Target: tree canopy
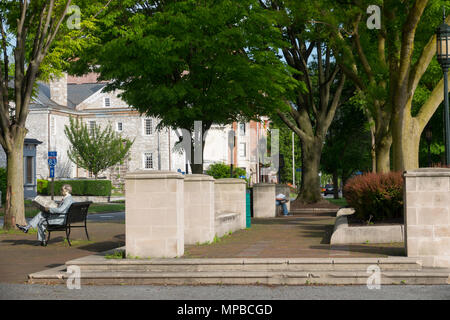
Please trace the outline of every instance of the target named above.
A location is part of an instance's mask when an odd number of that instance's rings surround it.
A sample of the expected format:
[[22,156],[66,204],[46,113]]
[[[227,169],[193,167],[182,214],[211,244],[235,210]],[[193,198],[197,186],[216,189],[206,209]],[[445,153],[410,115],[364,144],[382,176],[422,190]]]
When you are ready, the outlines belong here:
[[160,118],[160,126],[185,129],[192,132],[196,120],[202,121],[203,132],[209,129],[212,123],[227,124],[245,119],[254,119],[275,108],[286,109],[285,97],[299,84],[290,74],[291,70],[281,61],[278,52],[284,44],[273,13],[263,10],[255,0],[223,0],[209,1],[188,0],[184,1],[122,1],[120,6],[126,6],[125,14],[117,15],[111,14],[112,18],[102,23],[99,43],[83,54],[73,70],[84,73],[86,65],[92,67],[100,74],[100,79],[109,81],[106,90],[120,90],[120,97],[143,114]]

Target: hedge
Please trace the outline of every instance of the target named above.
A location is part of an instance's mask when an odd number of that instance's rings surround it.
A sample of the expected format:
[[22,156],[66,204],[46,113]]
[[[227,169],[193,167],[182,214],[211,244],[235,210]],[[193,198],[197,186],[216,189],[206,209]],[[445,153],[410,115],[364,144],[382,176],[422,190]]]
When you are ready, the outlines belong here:
[[[209,168],[206,172],[206,174],[211,176],[215,178],[215,179],[230,178],[230,174],[231,168],[230,166],[223,163],[216,163],[211,165],[210,166]],[[243,176],[246,177],[246,170],[238,167],[234,167],[233,170],[233,178],[239,178]]]
[[357,217],[365,220],[378,221],[382,221],[388,219],[399,218],[403,217],[403,180],[402,173],[398,172],[393,172],[389,173],[370,173],[354,177],[347,182],[344,188],[344,196],[349,206],[354,208]]
[[[55,195],[59,195],[61,188],[64,184],[68,184],[72,186],[72,195],[81,196],[111,196],[112,184],[110,180],[58,180],[54,182],[54,189]],[[51,182],[46,180],[38,180],[37,193],[43,195],[51,195]]]

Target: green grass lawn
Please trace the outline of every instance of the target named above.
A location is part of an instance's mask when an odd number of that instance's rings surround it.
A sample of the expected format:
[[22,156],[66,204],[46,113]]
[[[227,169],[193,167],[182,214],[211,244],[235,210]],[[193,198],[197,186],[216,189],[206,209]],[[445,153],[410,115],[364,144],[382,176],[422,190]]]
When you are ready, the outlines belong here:
[[346,207],[348,205],[346,200],[345,198],[341,198],[339,199],[325,199],[327,200],[331,203],[341,207]]
[[[101,213],[120,212],[125,211],[125,204],[123,203],[94,203],[90,205],[89,210],[89,214]],[[25,215],[27,218],[31,218],[35,216],[39,211],[39,210],[31,205],[31,201],[27,200],[25,202]],[[3,207],[1,208],[0,209],[0,216],[4,216],[4,207]]]

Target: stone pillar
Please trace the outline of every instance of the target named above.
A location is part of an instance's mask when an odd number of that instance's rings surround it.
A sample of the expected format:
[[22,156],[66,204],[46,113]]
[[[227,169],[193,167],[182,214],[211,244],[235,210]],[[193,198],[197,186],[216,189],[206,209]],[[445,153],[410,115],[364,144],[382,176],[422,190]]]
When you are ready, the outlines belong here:
[[408,257],[417,257],[421,259],[424,267],[450,267],[450,169],[432,168],[427,168],[405,172],[404,204],[405,212],[405,244]]
[[275,196],[276,198],[275,189],[275,184],[267,183],[253,184],[253,202],[254,218],[271,218],[275,217],[276,210]]
[[214,225],[215,221],[214,200],[214,178],[207,175],[194,174],[190,175],[186,175],[184,182],[184,223],[185,227],[184,232],[184,238],[185,244],[193,244],[213,241],[215,234]]
[[127,174],[125,178],[126,210],[126,254],[143,258],[170,258],[184,255],[184,177],[178,173],[167,171],[138,171]]
[[239,220],[241,229],[246,229],[246,181],[243,179],[227,178],[225,179],[221,179],[215,180],[215,213],[216,217],[221,214],[228,213],[236,213],[240,214]]
[[290,187],[287,185],[281,184],[277,184],[276,186],[276,190],[275,194],[277,195],[280,194],[280,193],[285,195],[288,201],[286,204],[288,211],[290,211]]

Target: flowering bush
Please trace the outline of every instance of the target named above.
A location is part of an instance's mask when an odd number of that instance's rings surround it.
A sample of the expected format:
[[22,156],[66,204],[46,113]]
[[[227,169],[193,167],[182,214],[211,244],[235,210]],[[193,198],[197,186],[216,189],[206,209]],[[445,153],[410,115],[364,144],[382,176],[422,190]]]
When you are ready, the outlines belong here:
[[359,176],[354,177],[347,182],[344,188],[344,196],[349,206],[354,208],[357,217],[364,220],[380,221],[388,219],[399,218],[403,216],[403,177],[401,172],[392,172],[390,173],[369,173]]

